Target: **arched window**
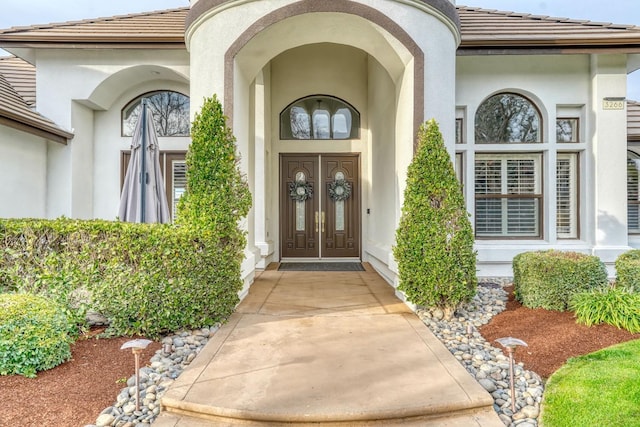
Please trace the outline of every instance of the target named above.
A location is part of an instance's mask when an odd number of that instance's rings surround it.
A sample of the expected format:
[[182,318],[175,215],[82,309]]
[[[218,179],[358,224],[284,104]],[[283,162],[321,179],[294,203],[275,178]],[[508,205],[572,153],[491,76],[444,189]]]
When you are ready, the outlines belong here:
[[640,172],[640,156],[636,153],[632,151],[627,151],[627,183],[628,219],[628,230],[629,234],[640,234]]
[[297,100],[285,108],[280,115],[280,131],[281,139],[306,140],[312,139],[321,140],[332,140],[355,139],[359,138],[360,124],[360,115],[353,107],[344,101],[337,98],[323,95],[314,95]]
[[475,144],[510,143],[541,143],[541,119],[539,111],[533,103],[523,96],[512,93],[501,93],[492,96],[483,102],[477,110],[475,118]]
[[149,109],[152,113],[157,134],[160,137],[183,136],[189,136],[190,132],[190,124],[189,115],[190,101],[189,97],[177,92],[171,91],[157,91],[144,94],[134,99],[125,106],[122,111],[122,136],[132,136],[139,117],[141,113],[141,101],[144,97],[149,100]]

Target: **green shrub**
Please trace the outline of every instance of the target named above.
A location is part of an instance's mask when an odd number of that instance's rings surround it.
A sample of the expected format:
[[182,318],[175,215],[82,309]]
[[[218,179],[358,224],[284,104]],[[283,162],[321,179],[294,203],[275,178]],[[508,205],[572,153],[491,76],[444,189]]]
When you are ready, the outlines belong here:
[[632,289],[640,290],[640,250],[636,249],[625,252],[617,258],[615,263],[616,273],[616,285]]
[[465,206],[460,184],[456,177],[450,158],[435,120],[431,120],[421,127],[418,137],[418,147],[408,170],[402,215],[396,234],[396,245],[393,250],[399,269],[399,289],[405,293],[409,301],[421,306],[437,306],[443,309],[449,318],[460,303],[471,299],[476,291],[477,279],[475,273],[476,254],[473,249],[474,237]]
[[70,344],[73,340],[73,326],[68,320],[64,310],[60,305],[44,297],[28,294],[0,294],[0,375],[8,375],[19,374],[28,377],[35,377],[37,371],[50,369],[70,359],[71,355]]
[[616,286],[607,286],[607,287],[595,289],[590,291],[577,293],[572,296],[570,302],[570,308],[574,311],[578,322],[590,326],[605,323],[636,333],[640,333],[640,294],[625,288]]
[[599,257],[573,252],[565,252],[553,250],[522,253],[513,258],[514,292],[516,297],[525,307],[563,311],[568,308],[570,297],[575,293],[590,290],[608,283],[606,269]]
[[228,243],[233,243],[235,249],[244,250],[245,244],[244,234],[238,227],[238,220],[247,215],[251,206],[251,195],[247,184],[239,169],[239,156],[236,152],[235,138],[228,127],[220,104],[215,95],[211,98],[205,99],[201,111],[196,114],[191,133],[192,140],[186,157],[187,171],[187,182],[186,191],[178,203],[178,221],[180,225],[200,227],[207,230],[214,238],[222,238]]
[[231,314],[238,301],[238,293],[242,287],[241,266],[246,241],[245,234],[238,226],[238,221],[248,213],[251,203],[249,188],[239,171],[239,159],[235,151],[235,140],[226,124],[221,105],[215,97],[207,100],[193,123],[192,140],[187,157],[187,191],[179,202],[178,225],[142,224],[104,221],[52,220],[0,220],[0,290],[27,291],[49,296],[64,305],[77,322],[81,322],[87,308],[86,303],[110,319],[110,333],[118,335],[140,334],[154,337],[164,332],[208,326],[223,320]]
[[228,272],[236,267],[236,261],[227,259],[227,248],[223,241],[205,238],[205,233],[192,228],[157,224],[138,224],[97,220],[85,221],[63,219],[53,220],[0,220],[0,279],[4,288],[23,292],[27,291],[55,297],[78,317],[81,311],[74,308],[79,295],[85,294],[87,305],[107,316],[111,323],[109,332],[115,335],[139,334],[154,337],[164,332],[207,326],[225,320],[237,305],[240,285],[237,278],[228,277]]

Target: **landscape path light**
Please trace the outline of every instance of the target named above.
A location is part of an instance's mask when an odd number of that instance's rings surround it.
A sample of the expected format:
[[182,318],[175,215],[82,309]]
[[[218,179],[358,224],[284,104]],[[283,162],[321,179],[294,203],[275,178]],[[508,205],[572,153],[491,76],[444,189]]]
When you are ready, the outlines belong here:
[[136,411],[140,411],[140,400],[139,377],[139,359],[140,353],[153,341],[146,339],[138,339],[134,340],[128,341],[122,345],[120,349],[123,350],[131,347],[135,360],[135,381],[136,397],[135,395],[136,403]]
[[504,337],[495,340],[506,349],[509,356],[510,389],[511,393],[511,410],[515,415],[516,409],[515,400],[516,402],[515,391],[514,366],[513,354],[518,346],[528,346],[527,343],[519,339],[511,337]]

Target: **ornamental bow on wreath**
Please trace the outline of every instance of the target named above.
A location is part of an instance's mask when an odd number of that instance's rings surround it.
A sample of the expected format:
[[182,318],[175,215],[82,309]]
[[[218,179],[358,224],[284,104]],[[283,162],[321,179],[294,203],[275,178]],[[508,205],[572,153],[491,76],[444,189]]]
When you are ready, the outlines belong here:
[[313,191],[311,184],[303,181],[297,181],[289,183],[289,193],[291,198],[296,201],[303,202],[312,197]]
[[332,200],[337,201],[343,201],[349,198],[351,194],[351,186],[346,180],[342,179],[337,179],[332,182],[329,186],[329,195]]

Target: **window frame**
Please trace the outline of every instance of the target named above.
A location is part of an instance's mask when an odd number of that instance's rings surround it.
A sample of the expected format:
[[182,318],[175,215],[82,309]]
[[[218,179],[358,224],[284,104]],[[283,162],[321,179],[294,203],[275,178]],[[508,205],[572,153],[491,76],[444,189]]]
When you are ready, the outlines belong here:
[[[186,157],[187,151],[183,150],[160,150],[160,168],[164,181],[165,191],[170,214],[172,221],[174,221],[176,217],[176,210],[177,206],[174,205],[175,201],[173,196],[174,190],[174,172],[173,168],[170,168],[170,175],[165,174],[167,167],[171,165],[173,161],[184,162],[186,165]],[[122,193],[128,165],[131,158],[131,150],[121,150],[120,159],[120,195]],[[185,182],[185,189],[186,187],[186,180]]]
[[[164,93],[176,93],[188,99],[189,105],[186,109],[187,129],[187,134],[163,135],[159,133],[156,125],[157,136],[160,138],[181,138],[190,137],[191,125],[190,116],[190,96],[179,91],[166,89],[159,89],[143,93],[143,94],[133,98],[124,105],[120,113],[120,136],[123,137],[129,138],[133,136],[135,126],[132,128],[131,135],[126,134],[125,129],[125,121],[129,118],[124,116],[129,110],[129,116],[141,103],[143,98],[149,98],[157,94]],[[155,124],[155,118],[154,120],[154,126]]]
[[[628,235],[636,236],[640,235],[640,164],[640,154],[632,150],[627,149],[627,191],[626,189],[627,196],[627,231]],[[635,167],[637,172],[635,185],[636,189],[636,197],[630,199],[630,185],[629,162],[634,160],[638,160],[639,165]],[[638,221],[638,228],[632,229],[630,225],[629,217],[630,209],[632,205],[637,207],[638,212],[637,215],[639,217]]]
[[[558,152],[556,158],[556,236],[557,240],[578,240],[580,237],[580,176],[580,152]],[[572,181],[570,198],[572,199],[570,208],[571,210],[570,214],[572,231],[566,235],[563,235],[558,231],[560,227],[558,223],[559,218],[558,213],[559,209],[558,206],[560,202],[558,184],[559,186],[558,171],[558,160],[567,159],[571,162],[570,179]]]
[[[361,114],[352,104],[338,97],[324,94],[314,94],[297,99],[286,106],[279,114],[279,139],[285,141],[342,141],[357,140],[361,139]],[[316,103],[324,102],[330,106],[334,104],[333,110],[325,110],[328,112],[329,134],[329,138],[319,138],[315,137],[316,129],[314,129],[314,116],[317,111],[326,111],[324,110],[315,110],[310,107]],[[306,114],[308,119],[309,129],[309,138],[298,138],[294,137],[291,124],[290,111],[295,108],[301,108]],[[346,108],[351,114],[351,127],[348,137],[334,138],[334,122],[338,112]],[[288,125],[289,135],[285,132],[285,123]]]
[[[545,156],[543,152],[526,152],[514,151],[512,152],[476,152],[474,162],[474,234],[476,240],[542,240],[544,237],[544,214],[545,210],[544,199],[544,175],[543,173]],[[508,214],[508,206],[502,206],[500,211],[503,218],[507,220],[501,224],[502,234],[482,235],[478,235],[478,200],[485,200],[496,199],[509,201],[507,200],[528,199],[533,199],[537,201],[537,216],[535,223],[537,234],[533,235],[513,234],[508,234],[508,218],[504,217]],[[484,159],[502,159],[500,162],[517,159],[527,159],[534,160],[534,168],[533,178],[539,180],[533,185],[540,190],[536,193],[508,193],[508,174],[501,174],[500,179],[501,193],[491,193],[485,194],[477,192],[478,172],[477,161]],[[508,166],[501,164],[501,170]]]
[[[575,144],[581,142],[580,137],[581,139],[580,130],[580,117],[575,117],[564,116],[562,117],[556,117],[556,143],[561,144]],[[561,141],[558,139],[557,126],[560,121],[573,121],[576,123],[572,126],[572,130],[574,130],[575,135],[572,134],[573,139],[569,141]]]
[[[492,145],[502,145],[502,146],[519,144],[532,145],[540,144],[544,143],[544,120],[540,110],[535,102],[525,95],[516,92],[502,91],[493,94],[484,99],[478,106],[475,113],[474,124],[474,143],[481,146]],[[538,120],[538,125],[536,141],[479,141],[478,137],[479,129],[479,116],[485,104],[486,104],[494,98],[503,96],[512,96],[521,98],[528,102],[535,112]]]

